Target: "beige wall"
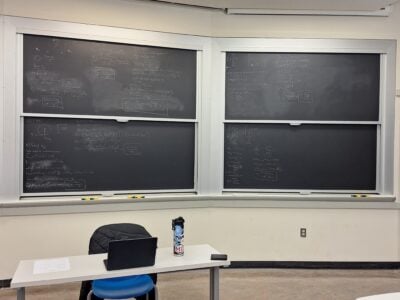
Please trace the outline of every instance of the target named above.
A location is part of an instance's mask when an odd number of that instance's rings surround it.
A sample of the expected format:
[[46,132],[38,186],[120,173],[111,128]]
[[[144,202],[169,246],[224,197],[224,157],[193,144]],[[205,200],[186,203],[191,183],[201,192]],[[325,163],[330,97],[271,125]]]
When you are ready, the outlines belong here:
[[[10,278],[20,259],[66,256],[87,253],[89,237],[97,227],[107,223],[126,222],[143,224],[151,234],[159,237],[159,247],[172,247],[171,219],[181,215],[186,219],[185,234],[185,244],[209,243],[221,251],[229,254],[231,260],[272,261],[394,261],[399,260],[398,215],[397,211],[390,210],[314,209],[245,209],[241,208],[223,209],[183,209],[115,212],[111,213],[96,213],[32,216],[6,217],[0,218],[0,241],[2,241],[0,249],[0,278]],[[299,238],[299,230],[302,226],[307,228],[307,238]]]
[[[394,11],[390,17],[346,17],[312,16],[239,16],[219,14],[213,14],[212,23],[212,36],[235,37],[270,37],[293,38],[344,38],[367,39],[396,39],[399,43],[400,39],[400,3],[394,7]],[[400,59],[397,59],[397,89],[400,89]],[[397,48],[397,57],[400,57],[400,47]]]
[[4,14],[8,15],[44,19],[76,22],[80,23],[113,26],[158,31],[200,35],[208,35],[211,31],[211,16],[207,10],[200,10],[184,7],[175,7],[156,3],[140,1],[110,0],[4,0]]
[[[145,225],[151,233],[160,237],[160,246],[171,246],[170,222],[172,218],[181,215],[187,219],[186,244],[207,242],[229,254],[233,260],[301,260],[352,261],[396,261],[400,260],[399,241],[399,214],[396,210],[352,209],[224,209],[201,209],[132,211],[100,213],[0,217],[0,279],[11,277],[18,260],[25,258],[60,256],[86,253],[88,238],[95,228],[105,223],[118,222],[136,222]],[[170,6],[152,3],[112,0],[0,0],[0,13],[2,8],[5,15],[19,16],[160,31],[212,36],[266,37],[371,38],[400,39],[400,4],[396,7],[393,15],[388,18],[356,17],[334,17],[230,16],[212,11]],[[299,227],[308,228],[308,237],[304,239],[299,238]],[[400,68],[397,66],[397,88],[400,89]],[[395,122],[399,128],[399,117]],[[399,151],[396,151],[396,165]]]

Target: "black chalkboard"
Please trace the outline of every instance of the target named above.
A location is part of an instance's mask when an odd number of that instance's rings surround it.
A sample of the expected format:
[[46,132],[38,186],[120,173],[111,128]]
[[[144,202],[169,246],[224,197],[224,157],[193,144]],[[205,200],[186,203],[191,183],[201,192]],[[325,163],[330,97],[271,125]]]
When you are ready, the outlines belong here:
[[194,119],[196,115],[196,51],[190,50],[143,46],[51,37],[28,35],[24,35],[23,68],[24,79],[23,108],[25,113],[36,113],[125,116],[164,118],[179,118]]
[[293,189],[374,190],[376,185],[376,154],[377,130],[375,125],[316,125],[304,124],[300,126],[291,126],[287,124],[233,124],[225,124],[224,177],[224,188],[229,189],[242,188],[253,189]]
[[194,189],[194,143],[195,129],[192,123],[131,121],[127,123],[121,123],[111,120],[96,120],[49,118],[32,118],[26,117],[24,121],[24,176],[23,192],[32,193],[123,190],[186,189]]
[[228,52],[226,56],[226,118],[233,120],[257,119],[264,120],[335,120],[358,121],[377,121],[379,117],[380,56],[379,54],[335,54],[313,53],[248,53]]

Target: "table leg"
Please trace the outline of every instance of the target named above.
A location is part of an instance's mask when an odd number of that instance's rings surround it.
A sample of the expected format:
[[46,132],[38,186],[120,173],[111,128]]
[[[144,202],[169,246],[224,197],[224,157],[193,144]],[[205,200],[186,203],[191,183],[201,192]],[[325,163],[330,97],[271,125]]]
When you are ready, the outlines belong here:
[[212,267],[214,268],[210,268],[210,300],[219,300],[219,267]]
[[17,290],[17,300],[25,300],[25,288],[23,287],[19,288]]

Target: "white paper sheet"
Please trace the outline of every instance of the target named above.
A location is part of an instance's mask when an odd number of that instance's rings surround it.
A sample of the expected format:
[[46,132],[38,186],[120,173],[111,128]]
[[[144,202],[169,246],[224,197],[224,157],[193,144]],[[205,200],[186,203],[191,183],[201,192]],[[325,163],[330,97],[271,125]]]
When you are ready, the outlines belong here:
[[66,271],[70,270],[70,263],[69,258],[65,257],[63,258],[48,259],[42,260],[36,260],[34,263],[33,270],[33,274],[39,274],[55,272],[59,272]]

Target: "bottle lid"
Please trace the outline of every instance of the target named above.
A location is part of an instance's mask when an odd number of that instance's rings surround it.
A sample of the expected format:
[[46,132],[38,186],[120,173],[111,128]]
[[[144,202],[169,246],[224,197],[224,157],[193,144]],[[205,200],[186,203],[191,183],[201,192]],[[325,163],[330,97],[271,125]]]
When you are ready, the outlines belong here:
[[184,221],[183,216],[182,218],[181,216],[177,218],[172,220],[172,229],[174,230],[176,225],[180,225],[182,228],[184,225],[185,219]]

